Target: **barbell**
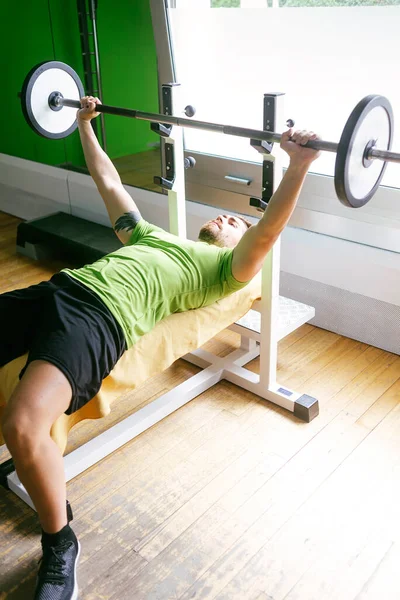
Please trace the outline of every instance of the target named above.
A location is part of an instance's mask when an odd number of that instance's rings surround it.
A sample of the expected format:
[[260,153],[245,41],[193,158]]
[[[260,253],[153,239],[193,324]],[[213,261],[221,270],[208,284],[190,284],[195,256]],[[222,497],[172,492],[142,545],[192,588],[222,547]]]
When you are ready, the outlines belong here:
[[[400,162],[400,155],[391,151],[393,132],[393,113],[390,103],[385,97],[378,95],[369,95],[362,99],[352,111],[343,130],[339,143],[317,140],[309,142],[305,145],[318,150],[336,153],[335,174],[335,187],[338,198],[346,206],[356,208],[363,206],[371,199],[379,185],[388,162]],[[57,61],[49,61],[36,66],[26,75],[20,95],[23,113],[27,122],[35,132],[47,138],[60,139],[70,135],[77,127],[76,110],[81,108],[80,100],[85,94],[80,78],[74,70],[64,63]],[[282,137],[279,133],[200,121],[184,118],[117,107],[101,104],[95,109],[99,112],[169,125],[175,125],[264,141],[279,143]]]

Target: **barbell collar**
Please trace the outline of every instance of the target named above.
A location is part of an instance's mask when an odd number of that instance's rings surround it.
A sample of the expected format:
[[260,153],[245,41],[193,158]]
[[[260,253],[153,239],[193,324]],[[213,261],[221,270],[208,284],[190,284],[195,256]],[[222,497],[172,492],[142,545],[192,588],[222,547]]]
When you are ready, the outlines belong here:
[[[280,143],[282,135],[278,133],[213,123],[178,117],[164,115],[156,113],[151,113],[130,109],[115,107],[103,104],[99,104],[96,108],[97,112],[114,115],[123,116],[153,122],[215,132],[234,136]],[[313,140],[304,145],[314,149],[336,153],[338,144],[333,142],[329,142],[322,140]],[[57,97],[57,105],[65,106],[80,109],[81,105],[79,101],[66,98]]]

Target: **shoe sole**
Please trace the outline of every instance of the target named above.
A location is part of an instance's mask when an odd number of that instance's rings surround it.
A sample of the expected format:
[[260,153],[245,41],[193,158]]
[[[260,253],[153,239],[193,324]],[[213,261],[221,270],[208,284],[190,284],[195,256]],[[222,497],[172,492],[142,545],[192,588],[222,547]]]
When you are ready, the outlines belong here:
[[79,540],[78,541],[78,550],[76,559],[74,567],[74,587],[73,592],[71,598],[71,600],[77,600],[78,596],[78,592],[77,575],[77,568],[79,560],[81,550],[81,546]]

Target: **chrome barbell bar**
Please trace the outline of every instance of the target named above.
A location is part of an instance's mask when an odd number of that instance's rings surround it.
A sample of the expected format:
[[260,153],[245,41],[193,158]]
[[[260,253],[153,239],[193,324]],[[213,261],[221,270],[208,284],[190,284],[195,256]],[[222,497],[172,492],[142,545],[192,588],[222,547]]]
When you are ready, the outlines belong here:
[[[99,104],[96,108],[97,112],[113,115],[123,116],[140,120],[203,130],[257,140],[280,143],[282,135],[271,131],[259,130],[195,120],[190,119],[140,111],[132,109],[121,108],[103,104]],[[388,151],[376,149],[371,147],[366,158],[392,162],[400,162],[400,154]],[[338,143],[321,140],[313,140],[304,145],[317,150],[336,153],[338,149]],[[78,109],[82,108],[80,102],[59,96],[54,96],[52,102],[55,107],[59,107],[64,106]]]

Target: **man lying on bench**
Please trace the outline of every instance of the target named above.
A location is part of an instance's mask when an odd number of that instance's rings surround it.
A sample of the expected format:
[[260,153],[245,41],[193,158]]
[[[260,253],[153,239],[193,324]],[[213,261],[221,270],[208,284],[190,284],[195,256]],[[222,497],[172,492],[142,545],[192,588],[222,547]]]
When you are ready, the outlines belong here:
[[260,270],[267,254],[286,225],[294,209],[309,166],[319,153],[303,146],[308,140],[318,138],[313,132],[289,130],[282,135],[281,146],[290,157],[289,167],[261,220],[253,226],[243,218],[223,214],[202,226],[197,242],[181,239],[145,221],[123,185],[113,164],[100,147],[89,122],[100,113],[96,112],[97,98],[85,97],[77,114],[80,136],[88,168],[104,201],[113,227],[124,247],[90,265],[74,270],[64,269],[49,280],[33,286],[0,295],[0,367],[29,351],[27,363],[20,375],[20,380],[6,407],[2,424],[3,436],[13,459],[16,471],[36,507],[42,530],[42,557],[35,594],[36,600],[65,600],[77,597],[76,567],[81,547],[68,522],[66,512],[66,489],[62,454],[50,436],[50,427],[62,413],[72,414],[96,395],[104,378],[108,375],[122,354],[159,321],[170,314],[206,306],[244,287]]

